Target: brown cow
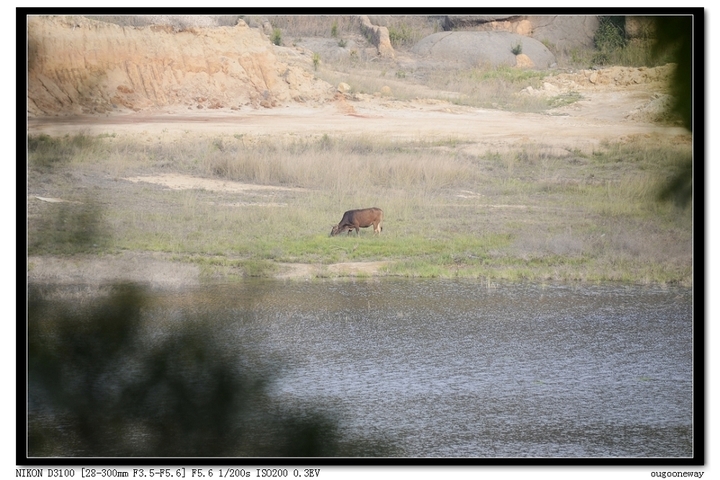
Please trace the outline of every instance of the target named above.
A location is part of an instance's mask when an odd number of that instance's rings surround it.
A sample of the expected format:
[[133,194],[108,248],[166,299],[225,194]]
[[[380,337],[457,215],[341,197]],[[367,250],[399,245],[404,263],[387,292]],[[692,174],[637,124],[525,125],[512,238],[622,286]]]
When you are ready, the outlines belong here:
[[382,230],[383,212],[380,208],[366,208],[347,211],[344,214],[341,221],[337,225],[333,226],[330,236],[335,236],[347,230],[348,236],[354,228],[357,236],[359,234],[359,228],[365,228],[372,225],[375,233],[379,234]]

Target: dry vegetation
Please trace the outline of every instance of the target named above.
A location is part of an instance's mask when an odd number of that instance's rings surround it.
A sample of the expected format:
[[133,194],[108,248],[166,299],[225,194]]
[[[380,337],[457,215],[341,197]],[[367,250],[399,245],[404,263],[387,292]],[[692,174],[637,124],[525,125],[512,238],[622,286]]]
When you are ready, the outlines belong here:
[[[281,29],[286,39],[293,39],[305,37],[329,37],[341,39],[349,36],[356,35],[359,30],[359,23],[356,15],[336,16],[320,15],[292,16],[271,16],[267,17],[273,27]],[[388,28],[394,48],[401,48],[411,46],[422,38],[440,30],[437,20],[419,15],[393,15],[383,17]]]
[[[429,277],[452,276],[511,280],[565,280],[691,283],[691,210],[656,201],[658,189],[667,176],[678,169],[689,148],[654,138],[637,138],[623,144],[606,144],[590,154],[579,152],[558,158],[538,145],[507,153],[467,154],[459,141],[389,141],[362,136],[322,137],[280,141],[236,135],[158,142],[150,148],[127,137],[89,137],[81,135],[66,138],[30,137],[31,190],[77,203],[29,202],[30,255],[91,253],[103,255],[131,251],[164,253],[174,260],[198,264],[207,278],[278,275],[285,264],[321,264],[363,261],[384,261],[380,274]],[[328,238],[329,227],[339,219],[338,204],[381,205],[386,212],[385,230],[379,239],[364,231],[360,237]],[[285,188],[248,190],[242,193],[208,189],[172,190],[149,182],[130,182],[129,177],[172,174]]]

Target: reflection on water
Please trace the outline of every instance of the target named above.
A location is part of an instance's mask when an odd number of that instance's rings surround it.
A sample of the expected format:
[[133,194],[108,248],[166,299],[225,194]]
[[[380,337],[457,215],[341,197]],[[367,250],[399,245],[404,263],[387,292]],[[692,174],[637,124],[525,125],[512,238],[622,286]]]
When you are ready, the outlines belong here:
[[289,409],[312,406],[338,418],[340,434],[349,438],[377,438],[394,443],[397,455],[412,457],[681,457],[693,455],[692,376],[692,293],[690,289],[623,286],[514,285],[488,289],[482,283],[463,281],[370,280],[330,282],[251,282],[157,295],[150,314],[169,322],[175,311],[207,312],[232,321],[224,341],[229,345],[248,337],[256,339],[252,349],[259,362],[282,362],[268,395]]

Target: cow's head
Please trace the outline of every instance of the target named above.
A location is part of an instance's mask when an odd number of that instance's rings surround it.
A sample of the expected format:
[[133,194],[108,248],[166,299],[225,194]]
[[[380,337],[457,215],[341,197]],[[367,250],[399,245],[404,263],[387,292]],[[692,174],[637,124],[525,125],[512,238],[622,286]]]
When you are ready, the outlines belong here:
[[330,236],[334,236],[340,233],[339,225],[334,225],[332,228],[330,235]]

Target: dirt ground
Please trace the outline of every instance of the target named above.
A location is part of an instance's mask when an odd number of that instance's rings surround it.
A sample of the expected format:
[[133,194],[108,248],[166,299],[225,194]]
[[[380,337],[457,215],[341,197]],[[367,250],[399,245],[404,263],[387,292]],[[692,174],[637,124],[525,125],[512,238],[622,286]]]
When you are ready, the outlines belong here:
[[[149,143],[156,135],[184,137],[245,134],[270,138],[320,136],[327,134],[382,136],[387,138],[456,139],[473,154],[520,148],[524,145],[538,144],[561,153],[573,150],[590,151],[604,141],[618,142],[633,136],[657,135],[687,137],[687,132],[680,127],[652,123],[646,119],[663,93],[658,83],[633,86],[604,85],[585,88],[574,87],[582,96],[580,101],[544,114],[534,114],[472,108],[435,100],[417,99],[405,102],[372,95],[338,96],[334,102],[316,106],[298,104],[268,109],[250,109],[238,111],[186,111],[167,109],[157,111],[118,115],[31,118],[28,123],[28,134],[66,135],[84,132],[89,135],[112,134],[146,138]],[[57,258],[30,258],[28,276],[30,281],[75,282],[82,278],[100,282],[119,278],[150,281],[155,284],[173,286],[198,282],[197,268],[175,265],[161,254],[126,254],[122,258],[104,259],[77,257],[70,262]],[[373,275],[385,266],[384,261],[365,264],[319,266],[311,265],[288,265],[279,276],[283,278],[311,278],[319,273],[338,275]],[[269,189],[273,187],[196,179],[179,175],[127,179],[161,184],[169,188],[196,188],[201,182],[203,188],[228,192],[252,189]]]
[[312,107],[296,105],[267,109],[250,109],[237,112],[186,112],[168,109],[158,111],[119,115],[31,118],[28,124],[28,134],[62,135],[83,132],[92,135],[109,134],[152,135],[161,133],[182,136],[190,134],[247,134],[257,136],[308,136],[328,134],[356,134],[381,135],[391,138],[455,139],[475,144],[475,149],[501,150],[508,147],[513,148],[529,142],[540,143],[552,147],[588,150],[605,140],[616,141],[630,136],[660,133],[664,135],[686,135],[683,129],[634,120],[632,116],[643,110],[654,98],[652,91],[635,89],[582,91],[583,98],[574,104],[554,110],[549,114],[534,114],[480,109],[455,105],[435,100],[418,100],[403,102],[372,97],[340,99],[330,104]]

